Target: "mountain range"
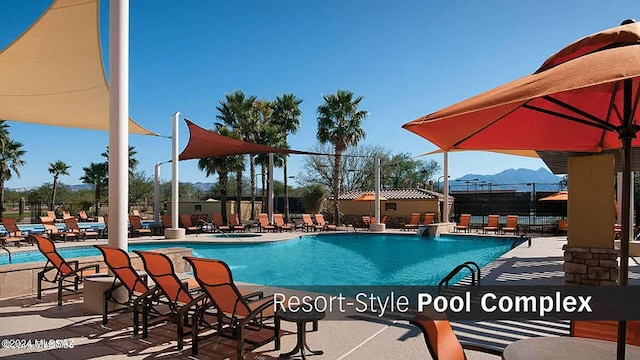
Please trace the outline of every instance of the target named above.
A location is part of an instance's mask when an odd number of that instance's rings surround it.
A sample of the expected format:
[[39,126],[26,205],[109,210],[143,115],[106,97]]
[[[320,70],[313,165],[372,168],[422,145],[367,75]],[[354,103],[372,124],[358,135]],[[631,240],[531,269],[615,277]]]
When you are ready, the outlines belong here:
[[536,170],[520,168],[522,169],[508,169],[496,174],[490,175],[467,174],[457,179],[450,180],[450,187],[451,191],[460,190],[466,190],[467,186],[472,186],[479,190],[483,188],[487,190],[487,184],[492,184],[491,188],[495,190],[507,190],[514,189],[517,191],[531,191],[533,185],[527,185],[535,183],[536,191],[559,191],[559,184],[564,178],[553,174],[548,170],[543,168]]
[[[450,188],[452,191],[459,190],[466,190],[466,186],[473,187],[478,190],[486,189],[490,183],[493,190],[501,190],[514,189],[517,191],[531,191],[531,186],[529,184],[535,183],[537,191],[558,191],[558,183],[564,178],[552,174],[551,172],[544,168],[536,170],[520,168],[522,169],[508,169],[496,174],[490,175],[467,174],[457,179],[450,179]],[[216,183],[202,182],[192,183],[196,189],[203,191],[207,191]],[[88,184],[75,184],[73,185],[68,185],[73,191],[85,189],[92,189],[92,186]],[[27,191],[38,187],[31,188],[13,188],[8,190],[19,191]]]

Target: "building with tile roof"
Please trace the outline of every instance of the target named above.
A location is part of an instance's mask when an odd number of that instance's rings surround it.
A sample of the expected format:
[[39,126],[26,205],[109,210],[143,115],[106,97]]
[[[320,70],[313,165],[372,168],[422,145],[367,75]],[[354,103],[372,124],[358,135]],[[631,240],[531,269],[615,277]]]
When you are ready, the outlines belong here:
[[[382,217],[387,216],[387,223],[389,227],[395,227],[409,222],[411,217],[412,213],[420,213],[422,219],[425,213],[436,213],[435,217],[436,221],[441,221],[441,216],[445,195],[441,193],[426,189],[418,188],[395,188],[391,189],[380,189],[380,196],[387,200],[381,201],[380,212]],[[354,200],[365,194],[373,194],[374,192],[370,190],[356,190],[343,193],[339,197],[340,208],[348,223],[356,224],[361,221],[362,216],[373,216],[374,212],[374,201],[360,201]],[[453,208],[453,197],[449,196],[449,206],[450,212]]]

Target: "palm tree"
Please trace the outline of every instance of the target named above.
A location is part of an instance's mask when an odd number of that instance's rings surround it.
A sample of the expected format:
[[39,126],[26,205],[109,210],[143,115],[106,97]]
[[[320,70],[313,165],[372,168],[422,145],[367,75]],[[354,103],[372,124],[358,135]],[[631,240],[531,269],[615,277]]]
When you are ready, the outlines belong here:
[[[201,171],[205,171],[205,176],[207,177],[217,173],[218,177],[220,192],[221,210],[221,214],[224,222],[227,222],[226,203],[227,199],[228,177],[230,172],[237,171],[238,168],[243,166],[243,155],[233,155],[235,156],[217,157],[203,158],[198,161],[198,167]],[[232,133],[226,126],[218,126],[218,133],[225,136],[230,136]],[[239,212],[239,208],[235,211]]]
[[0,129],[0,218],[2,218],[4,214],[4,193],[5,181],[10,180],[14,174],[18,177],[20,177],[19,167],[26,165],[22,158],[26,153],[26,151],[22,149],[23,144],[19,142],[9,139],[6,129],[9,126],[0,126],[3,129]]
[[[277,97],[273,105],[273,109],[272,122],[276,125],[280,127],[283,132],[285,143],[288,135],[296,132],[300,126],[300,119],[302,113],[299,107],[303,100],[296,98],[294,94],[286,93],[279,97]],[[287,223],[289,220],[289,205],[288,186],[287,161],[288,155],[285,154],[283,159],[284,191],[284,218]]]
[[[257,101],[255,96],[247,96],[240,90],[225,95],[225,101],[219,101],[220,105],[216,107],[219,113],[216,118],[232,129],[238,135],[241,140],[255,142],[257,132],[259,128],[259,120],[253,104]],[[255,170],[254,155],[249,154],[249,160],[251,179],[251,217],[253,220],[254,214],[255,192]],[[236,178],[238,182],[237,202],[238,206],[238,212],[240,217],[240,203],[242,195],[242,174],[244,170],[244,166],[237,169]]]
[[[135,157],[137,153],[134,146],[129,146],[128,155],[128,162],[129,174],[132,175],[139,162]],[[105,158],[105,163],[107,164],[107,168],[108,168],[109,160],[109,147],[107,144],[106,149],[107,150],[100,155]]]
[[340,183],[342,168],[342,162],[341,158],[343,153],[348,147],[357,145],[359,141],[365,137],[365,132],[362,128],[362,123],[369,112],[362,110],[358,110],[358,106],[364,97],[354,97],[353,92],[342,90],[338,90],[336,94],[323,95],[324,103],[317,107],[318,117],[318,124],[317,137],[321,144],[331,143],[334,148],[333,181],[333,189],[334,220],[336,224],[339,224],[339,204],[338,199],[340,192]]
[[92,161],[88,167],[83,167],[84,175],[79,179],[84,183],[94,185],[95,196],[94,197],[95,212],[95,216],[98,216],[100,204],[100,199],[102,194],[104,190],[108,184],[108,166],[106,162],[100,163],[94,163]]
[[55,205],[56,190],[57,190],[59,176],[63,175],[70,176],[69,171],[70,166],[58,159],[55,163],[49,163],[48,173],[53,174],[53,186],[50,207],[50,209],[53,210]]

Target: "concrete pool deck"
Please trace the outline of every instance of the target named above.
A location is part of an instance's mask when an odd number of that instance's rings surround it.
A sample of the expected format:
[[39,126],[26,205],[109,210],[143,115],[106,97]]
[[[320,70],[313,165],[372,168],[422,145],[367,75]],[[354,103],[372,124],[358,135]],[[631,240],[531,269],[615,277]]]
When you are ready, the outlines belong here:
[[[236,345],[232,342],[215,337],[200,342],[200,355],[192,357],[189,339],[181,354],[175,350],[175,325],[167,323],[150,330],[148,339],[132,337],[130,312],[111,315],[107,328],[101,325],[101,315],[89,314],[82,304],[82,295],[66,296],[62,306],[56,306],[54,291],[50,291],[38,302],[34,295],[30,295],[0,300],[0,339],[48,339],[73,340],[73,348],[61,349],[0,349],[0,357],[7,359],[31,359],[36,356],[42,359],[84,359],[89,358],[112,359],[140,359],[152,357],[218,359],[234,358]],[[405,321],[371,320],[324,320],[319,322],[319,332],[309,332],[307,341],[311,348],[324,350],[324,355],[311,355],[308,359],[428,359],[429,355],[421,333]],[[564,280],[562,247],[566,242],[566,237],[540,237],[532,239],[532,247],[522,244],[483,268],[483,284],[536,285],[562,285]],[[503,347],[518,339],[537,336],[567,336],[569,324],[565,321],[479,321],[452,323],[460,340],[470,341]],[[292,333],[283,336],[281,350],[273,352],[273,342],[253,351],[247,358],[266,359],[278,358],[278,354],[293,349],[296,339],[294,324],[283,321],[283,327]],[[630,282],[638,282],[640,275],[638,258],[631,258],[630,263]],[[301,232],[265,234],[263,239],[275,240],[296,238]],[[472,352],[468,352],[469,359],[498,359],[498,357]],[[200,241],[202,236],[189,235],[189,240]],[[87,240],[84,245],[91,245],[97,242]],[[69,246],[60,242],[57,246]],[[257,241],[249,238],[242,241]]]

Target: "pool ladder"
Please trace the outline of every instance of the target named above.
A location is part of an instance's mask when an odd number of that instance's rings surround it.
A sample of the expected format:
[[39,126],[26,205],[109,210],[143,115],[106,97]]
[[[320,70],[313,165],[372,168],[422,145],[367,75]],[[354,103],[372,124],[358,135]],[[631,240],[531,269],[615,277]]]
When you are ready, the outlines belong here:
[[9,263],[13,262],[12,261],[11,253],[4,245],[0,245],[0,247],[1,249],[6,251],[8,253]]
[[440,292],[443,284],[446,289],[449,287],[449,281],[461,271],[464,269],[468,269],[471,273],[471,285],[473,286],[480,285],[481,273],[480,268],[478,264],[472,261],[467,261],[457,266],[439,282],[438,287],[438,292]]

